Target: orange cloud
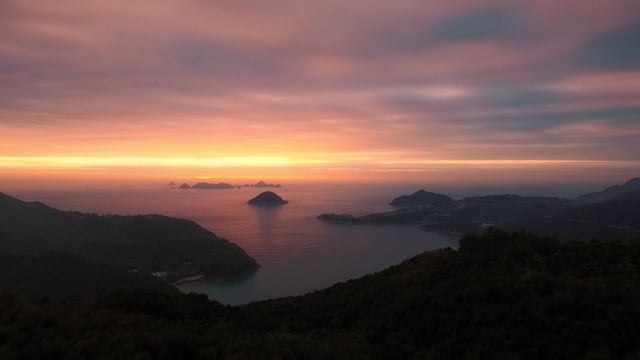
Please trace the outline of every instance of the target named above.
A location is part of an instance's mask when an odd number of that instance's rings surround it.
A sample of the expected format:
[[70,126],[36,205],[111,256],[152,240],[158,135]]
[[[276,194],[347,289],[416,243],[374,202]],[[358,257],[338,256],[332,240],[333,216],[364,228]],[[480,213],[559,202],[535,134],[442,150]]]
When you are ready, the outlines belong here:
[[0,172],[4,174],[47,174],[58,176],[106,176],[104,169],[113,169],[116,176],[201,176],[252,177],[257,175],[297,178],[367,179],[372,174],[384,174],[383,179],[434,178],[434,174],[498,173],[504,177],[507,169],[549,169],[557,180],[570,178],[563,168],[590,169],[592,177],[606,164],[635,170],[640,151],[637,128],[640,117],[640,55],[632,51],[622,61],[615,46],[634,45],[640,20],[640,5],[635,0],[595,1],[590,0],[518,2],[460,0],[444,2],[404,1],[309,1],[275,0],[268,3],[235,1],[191,2],[164,0],[150,3],[113,1],[46,3],[27,0],[0,3]]

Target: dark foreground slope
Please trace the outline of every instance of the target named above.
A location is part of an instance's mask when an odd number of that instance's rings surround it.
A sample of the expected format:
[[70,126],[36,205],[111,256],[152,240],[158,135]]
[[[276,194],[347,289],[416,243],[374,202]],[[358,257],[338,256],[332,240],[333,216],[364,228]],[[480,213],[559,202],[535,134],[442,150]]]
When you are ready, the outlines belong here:
[[170,294],[177,294],[178,290],[168,282],[147,274],[126,271],[76,255],[62,252],[50,252],[19,254],[0,254],[0,294],[13,294],[25,299],[37,299],[45,297],[57,300],[88,298],[106,294],[114,289],[148,289]]
[[40,253],[49,251],[64,252],[83,257],[88,261],[96,261],[124,271],[134,271],[145,274],[155,273],[169,281],[182,277],[200,274],[213,277],[243,273],[255,270],[258,264],[238,246],[210,232],[191,221],[157,215],[119,216],[115,215],[103,216],[92,214],[60,211],[38,202],[24,202],[4,194],[0,193],[0,252],[6,254]]
[[640,242],[627,241],[566,243],[521,233],[510,234],[492,231],[484,235],[463,237],[459,251],[447,249],[423,254],[384,271],[303,296],[260,302],[240,307],[227,307],[208,300],[202,295],[165,295],[147,291],[117,292],[89,303],[20,302],[7,297],[0,299],[0,358],[55,358],[64,355],[68,358],[220,358],[253,359],[270,358],[497,359],[637,359],[640,352]]

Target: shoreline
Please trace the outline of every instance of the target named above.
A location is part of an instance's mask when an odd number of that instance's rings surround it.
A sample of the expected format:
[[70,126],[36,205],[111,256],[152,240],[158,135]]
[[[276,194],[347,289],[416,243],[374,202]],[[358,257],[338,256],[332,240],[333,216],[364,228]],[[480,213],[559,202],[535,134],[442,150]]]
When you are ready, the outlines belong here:
[[197,274],[199,275],[195,275],[187,277],[181,278],[171,283],[171,285],[176,286],[182,285],[187,283],[199,281],[205,279],[205,275],[201,274]]
[[204,281],[213,281],[229,279],[242,278],[254,275],[258,271],[261,266],[258,263],[255,268],[236,274],[232,275],[220,276],[215,276],[211,277],[204,274],[199,274],[178,279],[170,284],[176,287],[189,283]]

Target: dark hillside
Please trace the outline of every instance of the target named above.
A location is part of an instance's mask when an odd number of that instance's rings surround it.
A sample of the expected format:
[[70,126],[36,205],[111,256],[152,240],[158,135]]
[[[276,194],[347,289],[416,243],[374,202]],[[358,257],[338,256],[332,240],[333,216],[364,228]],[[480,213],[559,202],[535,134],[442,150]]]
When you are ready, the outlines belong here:
[[463,236],[458,252],[448,249],[425,253],[381,272],[302,296],[260,302],[238,307],[228,307],[209,301],[202,295],[168,295],[150,291],[119,291],[90,303],[21,302],[7,298],[0,299],[0,357],[7,358],[93,357],[132,358],[339,359],[405,359],[409,358],[454,359],[635,359],[640,353],[640,241],[582,242],[563,243],[553,239],[536,237],[523,232],[510,234],[492,230],[483,235]]
[[453,199],[445,195],[426,191],[422,189],[410,195],[403,195],[399,197],[393,199],[390,204],[395,207],[408,207],[428,205],[445,205],[453,202]]
[[539,216],[506,223],[503,228],[510,229],[525,228],[538,234],[557,236],[565,240],[588,240],[592,239],[635,238],[640,236],[640,190],[625,193],[605,202],[573,206],[546,216]]
[[601,191],[585,194],[578,197],[572,201],[576,204],[592,204],[606,202],[626,193],[632,191],[636,190],[640,190],[640,178],[635,177],[629,180],[621,185],[615,185],[607,188]]
[[165,272],[167,280],[172,281],[178,278],[200,274],[213,277],[232,275],[255,271],[257,263],[238,246],[208,231],[192,221],[157,215],[117,216],[101,216],[93,214],[60,211],[37,202],[24,202],[4,194],[0,193],[0,251],[15,253],[53,251],[62,251],[86,257],[94,261],[102,262],[123,270],[136,270],[142,273]]
[[36,253],[15,255],[5,254],[0,255],[0,294],[12,294],[29,299],[38,299],[44,297],[55,299],[73,299],[100,296],[118,288],[133,289],[148,289],[170,294],[178,294],[177,289],[165,281],[148,275],[116,269],[104,264],[98,263],[76,255],[59,252]]

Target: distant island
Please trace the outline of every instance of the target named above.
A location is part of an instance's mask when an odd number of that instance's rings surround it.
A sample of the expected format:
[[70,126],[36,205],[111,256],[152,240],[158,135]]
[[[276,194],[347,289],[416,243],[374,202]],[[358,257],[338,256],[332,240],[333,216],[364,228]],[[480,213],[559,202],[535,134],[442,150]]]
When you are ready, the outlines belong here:
[[[267,183],[261,180],[254,184],[245,184],[241,186],[238,186],[223,182],[217,183],[200,182],[193,185],[189,185],[188,183],[184,183],[176,188],[185,190],[188,189],[229,189],[246,187],[261,188],[280,188],[283,186],[281,184],[277,184]],[[169,185],[171,189],[175,188],[175,183],[171,182]]]
[[199,182],[201,183],[197,183],[190,188],[195,189],[233,189],[234,187],[233,185],[226,183],[220,182],[222,183],[215,183]]
[[[455,201],[444,195],[432,193],[421,190],[409,196],[405,195],[392,200],[392,204],[403,207],[393,211],[357,216],[351,214],[327,213],[318,216],[319,220],[352,224],[405,224],[417,226],[426,231],[444,231],[454,233],[468,233],[490,227],[497,227],[510,231],[524,228],[538,234],[552,236],[556,235],[568,240],[587,240],[593,238],[631,238],[640,236],[640,189],[633,190],[640,181],[636,178],[630,180],[621,186],[615,186],[600,192],[581,196],[582,201],[572,201],[555,197],[523,196],[508,194],[469,197]],[[593,203],[581,204],[586,199]]]
[[284,205],[288,203],[288,201],[282,199],[280,196],[273,192],[269,191],[265,191],[248,201],[248,204],[257,206],[268,207],[272,207]]
[[261,180],[262,181],[259,181],[255,184],[246,184],[241,187],[247,187],[266,188],[281,188],[282,186],[281,184],[277,184],[267,183]]
[[422,189],[410,195],[403,195],[399,197],[393,199],[390,204],[395,207],[409,207],[425,205],[444,205],[452,203],[453,199],[445,195],[426,191]]
[[180,189],[233,189],[234,187],[233,185],[226,183],[220,182],[222,183],[214,183],[200,182],[193,185],[192,186],[186,183],[184,183],[177,188]]

